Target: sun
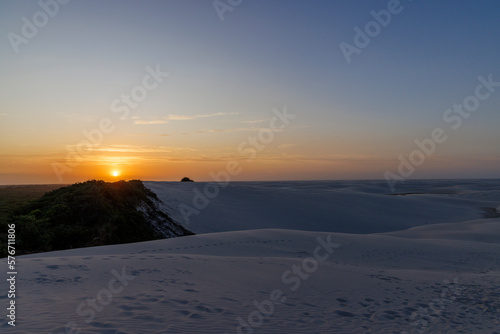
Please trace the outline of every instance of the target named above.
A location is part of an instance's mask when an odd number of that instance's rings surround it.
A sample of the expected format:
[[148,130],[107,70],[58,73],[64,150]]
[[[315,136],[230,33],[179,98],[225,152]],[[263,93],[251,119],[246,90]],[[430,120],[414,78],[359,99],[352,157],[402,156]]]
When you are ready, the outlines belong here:
[[113,172],[111,173],[113,177],[118,177],[120,174],[120,172],[116,170],[115,171],[111,171]]

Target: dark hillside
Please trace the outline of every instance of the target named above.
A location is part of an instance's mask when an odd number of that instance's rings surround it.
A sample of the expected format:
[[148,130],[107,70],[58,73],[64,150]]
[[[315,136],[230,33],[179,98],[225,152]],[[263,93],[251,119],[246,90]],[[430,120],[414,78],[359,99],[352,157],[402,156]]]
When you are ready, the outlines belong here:
[[18,253],[48,251],[92,246],[136,242],[193,234],[173,221],[168,215],[158,209],[159,200],[155,194],[145,187],[140,180],[122,181],[111,183],[94,180],[76,184],[48,192],[44,196],[17,210],[9,221],[16,224]]
[[16,210],[22,207],[31,201],[41,197],[48,192],[68,185],[56,184],[58,185],[4,185],[0,186],[0,222],[4,223],[9,216]]

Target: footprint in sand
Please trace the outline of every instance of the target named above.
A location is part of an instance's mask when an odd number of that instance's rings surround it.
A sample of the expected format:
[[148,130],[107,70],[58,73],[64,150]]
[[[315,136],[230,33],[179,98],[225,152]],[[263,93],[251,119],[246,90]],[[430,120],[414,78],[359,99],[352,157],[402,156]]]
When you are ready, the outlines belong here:
[[175,310],[173,311],[182,315],[187,316],[192,313],[186,310]]
[[335,313],[343,317],[353,317],[356,316],[352,313],[345,311],[340,310],[336,310]]

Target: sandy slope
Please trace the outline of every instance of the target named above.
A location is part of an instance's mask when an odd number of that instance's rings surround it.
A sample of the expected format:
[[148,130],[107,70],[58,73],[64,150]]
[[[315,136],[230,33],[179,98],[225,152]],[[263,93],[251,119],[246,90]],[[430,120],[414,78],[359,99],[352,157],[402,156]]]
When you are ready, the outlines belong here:
[[[68,321],[74,321],[83,333],[238,333],[239,317],[256,326],[240,328],[240,332],[271,333],[393,333],[410,332],[420,324],[429,333],[457,333],[461,327],[465,333],[490,333],[500,330],[498,319],[500,304],[500,238],[495,243],[488,236],[500,234],[500,218],[460,223],[460,232],[471,231],[483,241],[466,241],[463,234],[457,238],[450,230],[450,224],[437,225],[391,234],[360,235],[280,230],[257,230],[209,234],[134,244],[89,248],[25,256],[20,261],[18,326],[11,333],[62,333]],[[332,242],[340,244],[306,279],[292,273],[283,280],[283,275],[295,265],[302,265],[305,258],[313,258],[320,237],[325,243],[329,235]],[[253,303],[269,300],[272,290],[280,289],[287,300],[282,304],[273,304],[273,313],[262,317],[264,323],[260,324],[258,313],[247,319],[257,308]],[[110,295],[100,291],[109,288],[113,268],[119,275],[125,267],[126,284],[120,292]],[[86,323],[91,307],[85,304],[87,299],[99,296],[105,305],[96,304],[103,308],[90,323]],[[440,235],[439,239],[426,237],[429,229]],[[115,281],[113,288],[117,289],[122,285]],[[301,285],[293,291],[298,279]],[[80,314],[76,310],[81,303]],[[307,265],[314,263],[306,259]]]

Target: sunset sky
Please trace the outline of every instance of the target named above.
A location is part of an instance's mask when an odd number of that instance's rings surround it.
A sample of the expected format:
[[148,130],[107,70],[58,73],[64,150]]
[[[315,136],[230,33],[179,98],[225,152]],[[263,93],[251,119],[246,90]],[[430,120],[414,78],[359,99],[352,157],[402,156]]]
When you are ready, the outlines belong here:
[[[433,129],[442,128],[447,138],[415,169],[410,178],[500,178],[500,83],[487,86],[483,82],[500,82],[500,3],[496,1],[401,1],[398,7],[391,7],[391,1],[347,1],[245,0],[221,14],[210,1],[179,0],[171,1],[73,0],[64,5],[51,0],[42,0],[53,12],[50,18],[37,1],[0,1],[0,71],[0,184],[65,183],[95,179],[179,180],[184,176],[201,181],[211,180],[210,173],[225,170],[229,161],[236,161],[242,170],[231,180],[364,179],[383,179],[386,170],[397,174],[401,156],[407,159],[418,146],[414,142],[432,138]],[[371,12],[387,11],[389,6],[396,11],[370,40],[347,60],[340,46],[342,42],[355,46],[356,26],[364,32],[368,22],[376,20]],[[464,117],[446,110],[467,102],[479,101],[477,109]],[[273,118],[285,112],[293,116],[284,123],[278,119],[278,128],[269,131]],[[259,151],[252,151],[249,136],[259,140],[259,134],[266,142],[258,141]],[[24,26],[39,19],[36,33]],[[125,103],[124,96],[140,96]],[[103,133],[88,139],[84,132],[94,134]]]

